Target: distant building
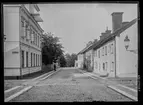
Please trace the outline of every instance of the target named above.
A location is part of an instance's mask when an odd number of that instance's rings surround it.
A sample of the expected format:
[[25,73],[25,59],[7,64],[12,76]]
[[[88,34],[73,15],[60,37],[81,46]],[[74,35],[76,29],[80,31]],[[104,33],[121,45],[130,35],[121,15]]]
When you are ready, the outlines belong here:
[[41,70],[42,61],[41,50],[41,36],[43,32],[43,30],[38,23],[39,22],[43,22],[43,21],[40,16],[39,12],[40,10],[37,4],[22,4],[16,5],[12,4],[10,5],[5,5],[3,6],[4,14],[4,33],[6,36],[5,44],[4,49],[4,76],[21,76],[39,71]]
[[[121,77],[125,77],[129,76],[133,77],[133,76],[137,77],[137,68],[138,62],[137,56],[138,54],[133,53],[128,50],[126,50],[125,43],[124,41],[126,37],[129,37],[130,41],[130,44],[129,49],[133,49],[137,50],[137,39],[138,35],[137,26],[137,19],[133,19],[132,21],[128,22],[122,22],[122,16],[123,12],[115,12],[113,13],[112,14],[112,19],[113,27],[112,32],[113,30],[112,34],[110,29],[109,31],[108,29],[103,33],[101,33],[100,40],[95,43],[93,43],[90,47],[86,48],[78,53],[78,55],[84,55],[82,59],[84,59],[83,67],[84,65],[91,66],[93,72],[100,74],[104,74],[110,77],[117,77],[115,76]],[[89,62],[90,60],[90,64],[86,64],[87,58]],[[80,59],[77,59],[80,61],[81,57]],[[85,69],[89,69],[88,67]]]

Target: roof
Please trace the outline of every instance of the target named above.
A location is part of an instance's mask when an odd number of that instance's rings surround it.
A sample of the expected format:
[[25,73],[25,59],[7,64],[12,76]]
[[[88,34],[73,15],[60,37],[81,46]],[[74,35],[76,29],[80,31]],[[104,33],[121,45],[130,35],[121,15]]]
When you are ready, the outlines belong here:
[[24,5],[20,6],[24,9],[27,14],[36,25],[42,32],[44,31],[41,27],[36,21],[34,17],[33,18],[27,9],[26,9]]
[[130,27],[134,24],[136,23],[137,19],[136,17],[135,19],[134,19],[122,27],[115,31],[115,32],[108,35],[104,38],[99,40],[98,42],[94,43],[90,46],[84,50],[81,51],[77,54],[81,54],[94,48],[94,49],[100,47],[101,46],[110,40],[114,39],[114,38],[125,30]]
[[[87,46],[76,55],[78,55],[84,52],[90,47],[91,47],[92,45],[95,44],[95,42],[93,42],[94,43],[88,46]],[[96,42],[97,43],[97,42]]]

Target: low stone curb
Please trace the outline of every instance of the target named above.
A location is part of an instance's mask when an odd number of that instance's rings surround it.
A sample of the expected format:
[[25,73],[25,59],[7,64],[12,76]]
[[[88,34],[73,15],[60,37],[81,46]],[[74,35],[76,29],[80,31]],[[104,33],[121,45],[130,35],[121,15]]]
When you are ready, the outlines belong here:
[[106,86],[116,91],[129,98],[135,101],[138,101],[137,97],[134,96],[129,94],[126,92],[121,90],[114,86]]
[[[7,102],[22,94],[32,88],[33,86],[29,86],[14,94],[4,100],[5,102]],[[40,80],[39,82],[42,80],[46,79],[47,78],[50,76],[58,72],[58,71],[60,71],[61,69],[59,68],[59,70],[57,70],[56,72],[50,73],[50,75],[46,76],[46,78],[45,77],[41,79]],[[36,82],[36,85],[38,82]],[[14,90],[14,89],[11,89],[11,90]],[[16,89],[16,88],[15,89]]]
[[[130,94],[122,90],[117,88],[117,87],[109,85],[106,86],[122,94],[127,97],[128,97],[133,100],[136,101],[138,101],[137,97]],[[133,89],[120,84],[118,84],[118,85],[131,91],[135,93],[136,92],[137,94],[137,91]],[[90,77],[94,79],[100,78],[101,79],[109,81],[105,78],[103,78],[96,75],[93,76],[90,74],[89,73],[89,77]],[[82,73],[85,72],[83,73],[88,73],[86,71],[82,71],[79,69]],[[95,76],[98,78],[94,78],[94,76]]]

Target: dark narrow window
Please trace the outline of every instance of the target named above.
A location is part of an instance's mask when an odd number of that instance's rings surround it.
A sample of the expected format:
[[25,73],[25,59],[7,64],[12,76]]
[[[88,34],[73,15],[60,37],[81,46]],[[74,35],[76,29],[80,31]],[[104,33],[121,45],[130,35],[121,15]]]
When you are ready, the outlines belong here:
[[35,55],[34,53],[34,58],[33,63],[34,61],[34,68],[35,66]]
[[31,68],[33,66],[32,63],[32,52],[31,55]]
[[37,53],[36,55],[36,67],[37,65]]
[[111,44],[111,54],[113,54],[113,44]]
[[22,68],[24,68],[24,52],[23,50],[21,56],[22,54]]
[[104,56],[104,48],[103,46],[102,52],[102,56]]
[[38,67],[39,65],[39,54],[38,56]]
[[100,50],[98,50],[98,56],[100,59]]
[[40,67],[42,64],[41,65],[42,62],[42,58],[40,54]]
[[105,63],[103,63],[103,70],[105,70]]
[[26,67],[28,67],[28,52],[26,52]]
[[107,46],[105,46],[105,55],[107,55]]

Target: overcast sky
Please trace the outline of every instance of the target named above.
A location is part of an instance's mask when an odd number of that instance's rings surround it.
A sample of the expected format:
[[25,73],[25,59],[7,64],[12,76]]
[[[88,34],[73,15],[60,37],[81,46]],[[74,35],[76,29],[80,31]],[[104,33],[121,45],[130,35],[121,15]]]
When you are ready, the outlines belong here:
[[108,26],[108,29],[112,30],[112,20],[111,13],[114,12],[124,12],[123,15],[123,21],[130,21],[137,17],[137,4],[107,4],[103,3],[98,4],[94,3],[77,3],[65,4],[67,3],[61,4],[39,4],[38,5],[40,9],[40,15],[44,22],[42,23],[41,24],[42,29],[43,27],[44,32],[50,32],[54,33],[54,35],[59,37],[61,38],[60,41],[62,44],[66,53],[77,53],[83,49],[88,41],[92,41],[95,39],[99,39],[99,37],[101,34],[101,33],[105,31],[107,26]]

